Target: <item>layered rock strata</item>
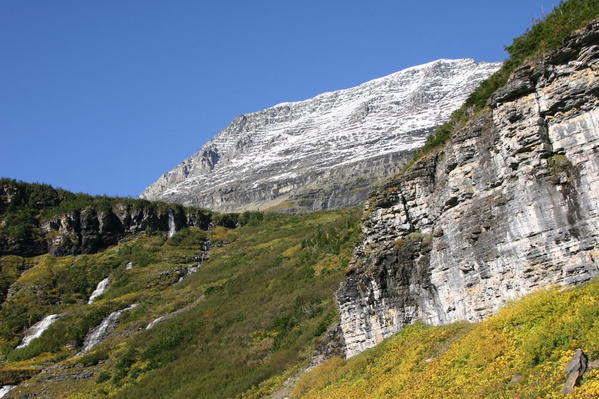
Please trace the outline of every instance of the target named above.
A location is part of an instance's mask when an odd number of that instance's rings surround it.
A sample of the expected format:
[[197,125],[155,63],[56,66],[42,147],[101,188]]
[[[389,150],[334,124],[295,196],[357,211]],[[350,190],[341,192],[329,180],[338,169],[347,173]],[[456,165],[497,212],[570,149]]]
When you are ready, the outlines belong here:
[[25,240],[12,241],[0,236],[0,256],[12,254],[24,256],[34,256],[46,253],[59,256],[96,253],[142,232],[164,232],[170,237],[183,228],[196,227],[205,230],[218,226],[234,228],[247,222],[243,214],[216,214],[196,208],[185,208],[175,204],[158,206],[149,202],[145,205],[135,206],[125,203],[117,203],[108,207],[85,207],[46,218],[35,219],[35,235]]
[[357,248],[347,277],[337,292],[346,356],[350,357],[372,346],[416,320],[435,325],[461,320],[478,321],[491,314],[508,301],[518,298],[536,289],[557,284],[574,284],[586,281],[599,273],[599,21],[595,21],[566,40],[562,47],[517,69],[505,86],[494,94],[486,109],[457,131],[446,147],[424,158],[372,195],[366,203],[363,224],[363,239]]

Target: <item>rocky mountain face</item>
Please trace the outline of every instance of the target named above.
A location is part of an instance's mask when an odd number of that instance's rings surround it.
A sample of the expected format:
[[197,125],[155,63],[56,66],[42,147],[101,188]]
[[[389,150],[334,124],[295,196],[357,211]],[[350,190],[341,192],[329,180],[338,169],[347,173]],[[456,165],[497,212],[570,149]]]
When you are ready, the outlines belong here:
[[359,205],[366,199],[368,192],[385,178],[395,174],[413,150],[421,146],[427,134],[436,126],[447,120],[479,83],[499,68],[499,63],[477,63],[470,59],[448,60],[444,59],[407,69],[353,88],[320,94],[312,99],[291,103],[284,103],[261,111],[240,116],[212,139],[198,152],[161,177],[141,194],[142,198],[199,206],[218,211],[233,211],[274,208],[290,210],[312,210],[342,208]]
[[0,183],[0,256],[9,255],[34,256],[47,253],[57,256],[81,254],[91,254],[107,248],[141,232],[166,232],[170,236],[185,227],[195,227],[206,230],[216,226],[235,228],[247,222],[252,214],[216,214],[202,209],[169,204],[123,198],[109,198],[85,196],[77,199],[77,194],[45,185],[23,183],[4,178]]
[[435,325],[462,320],[479,321],[506,303],[538,288],[555,284],[577,284],[599,274],[599,48],[599,21],[569,37],[564,46],[517,69],[505,86],[493,95],[488,108],[456,132],[446,147],[423,158],[402,174],[371,195],[366,204],[363,222],[363,237],[355,252],[350,271],[337,293],[346,356],[350,357],[374,345],[417,319]]
[[76,254],[91,254],[115,244],[128,235],[149,231],[160,231],[169,232],[173,229],[177,231],[184,227],[193,226],[206,229],[211,225],[211,213],[175,207],[166,209],[159,209],[154,207],[142,208],[135,208],[122,204],[118,204],[108,209],[98,210],[87,208],[66,213],[53,217],[41,223],[41,231],[47,246],[47,252],[55,256],[60,256]]

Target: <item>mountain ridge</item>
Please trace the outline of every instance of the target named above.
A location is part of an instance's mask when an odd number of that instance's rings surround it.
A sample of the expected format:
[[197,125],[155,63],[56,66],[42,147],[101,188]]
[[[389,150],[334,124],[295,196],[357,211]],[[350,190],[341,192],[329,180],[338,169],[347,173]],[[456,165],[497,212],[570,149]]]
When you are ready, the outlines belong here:
[[500,67],[499,63],[476,62],[472,59],[442,59],[414,66],[351,88],[322,93],[312,98],[294,102],[281,103],[263,110],[239,116],[227,127],[206,143],[201,150],[162,176],[141,194],[142,198],[200,206],[219,211],[235,211],[272,208],[281,205],[285,208],[311,210],[350,207],[363,202],[371,188],[384,178],[394,174],[413,151],[422,145],[427,134],[447,119],[481,81]]

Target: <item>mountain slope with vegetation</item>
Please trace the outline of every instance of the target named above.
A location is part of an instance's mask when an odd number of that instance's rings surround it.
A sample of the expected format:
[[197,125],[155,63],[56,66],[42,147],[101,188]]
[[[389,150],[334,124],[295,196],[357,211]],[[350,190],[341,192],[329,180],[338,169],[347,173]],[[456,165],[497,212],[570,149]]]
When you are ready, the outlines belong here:
[[[563,398],[561,391],[566,378],[565,367],[577,349],[582,348],[591,360],[599,358],[599,280],[563,291],[554,288],[542,291],[510,304],[484,322],[473,324],[463,322],[435,327],[417,323],[406,328],[377,346],[347,360],[336,357],[325,362],[304,376],[297,385],[292,398],[302,399],[457,398]],[[599,398],[599,369],[595,368],[588,371],[572,398]]]
[[[1,385],[22,383],[10,392],[11,397],[85,398],[106,397],[225,398],[238,396],[244,392],[254,398],[274,389],[285,375],[296,371],[311,361],[317,340],[337,318],[333,293],[343,276],[359,231],[357,210],[310,214],[304,217],[253,213],[244,226],[236,228],[216,226],[206,231],[193,227],[183,229],[169,238],[162,232],[139,233],[120,244],[96,254],[57,257],[48,255],[26,258],[12,255],[0,258],[2,278],[8,288],[0,314],[0,355],[3,359],[0,377]],[[82,354],[91,332],[113,313],[123,309],[119,322],[96,346]],[[26,347],[18,348],[26,329],[50,314],[60,315],[53,325]],[[98,283],[108,277],[110,282],[105,292],[92,303],[87,301]],[[169,315],[161,322],[155,322],[159,317]]]

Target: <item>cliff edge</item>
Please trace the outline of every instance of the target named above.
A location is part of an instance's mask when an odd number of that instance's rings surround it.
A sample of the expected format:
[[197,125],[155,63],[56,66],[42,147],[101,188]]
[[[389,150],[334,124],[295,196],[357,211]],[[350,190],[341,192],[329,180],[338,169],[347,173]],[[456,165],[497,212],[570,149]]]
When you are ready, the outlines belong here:
[[478,321],[491,314],[508,301],[518,298],[538,288],[556,284],[574,284],[589,280],[599,272],[599,75],[599,20],[595,20],[568,38],[560,48],[529,61],[514,71],[506,85],[494,93],[485,109],[456,131],[445,147],[426,156],[370,196],[365,206],[363,221],[363,237],[355,252],[348,274],[337,293],[346,355],[350,357],[374,345],[416,320],[435,325],[461,320]]

